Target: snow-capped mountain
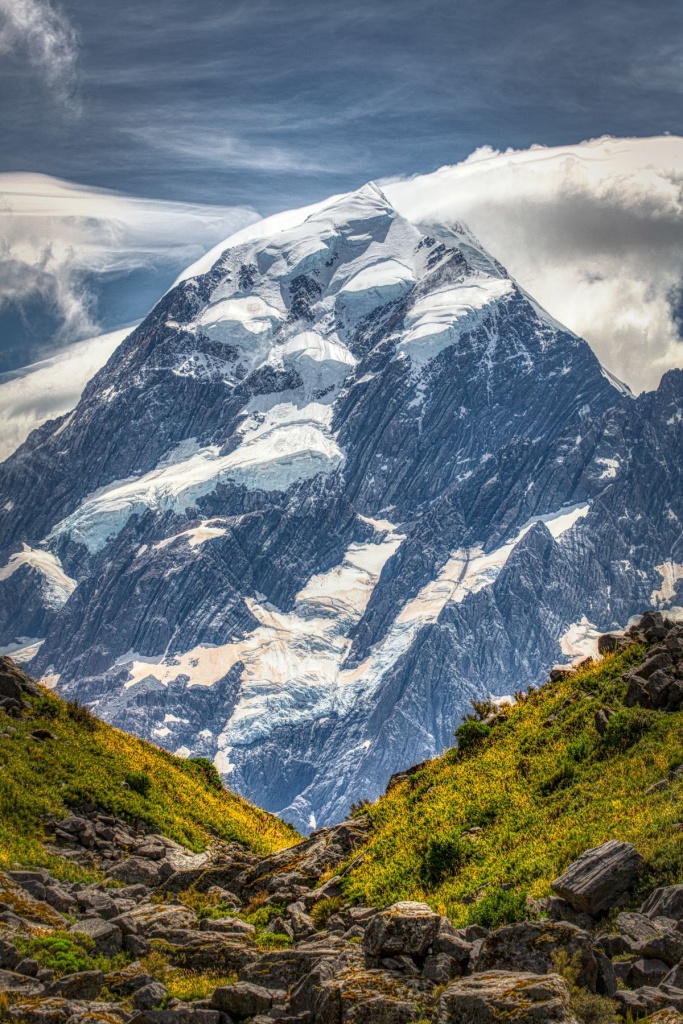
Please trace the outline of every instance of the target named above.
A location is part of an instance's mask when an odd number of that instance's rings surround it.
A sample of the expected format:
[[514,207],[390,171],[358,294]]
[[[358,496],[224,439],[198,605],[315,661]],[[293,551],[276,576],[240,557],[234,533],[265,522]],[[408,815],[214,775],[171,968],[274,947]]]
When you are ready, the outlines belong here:
[[232,787],[303,828],[338,820],[354,799],[377,796],[392,772],[443,749],[473,696],[501,695],[541,680],[551,663],[579,654],[594,633],[622,624],[646,606],[675,604],[683,573],[681,543],[683,372],[670,371],[657,391],[635,398],[603,370],[587,344],[552,320],[460,224],[426,232],[402,217],[373,184],[280,222],[268,238],[249,228],[185,274],[89,383],[75,411],[41,426],[0,469],[0,643],[13,648],[42,643],[30,666],[65,693],[89,704],[106,720],[176,751],[211,756]]

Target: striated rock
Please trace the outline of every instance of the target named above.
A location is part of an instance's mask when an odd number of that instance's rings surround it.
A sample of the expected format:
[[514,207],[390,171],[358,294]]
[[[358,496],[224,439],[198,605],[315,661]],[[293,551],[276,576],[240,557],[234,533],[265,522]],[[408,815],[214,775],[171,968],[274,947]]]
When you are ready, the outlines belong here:
[[614,997],[618,1004],[620,1014],[625,1017],[630,1013],[633,1020],[648,1016],[664,1008],[673,1008],[679,1011],[683,1011],[683,991],[664,984],[657,987],[645,986],[632,990],[618,990]]
[[537,974],[495,970],[459,980],[451,984],[439,998],[432,1024],[500,1024],[501,1020],[522,1021],[526,1024],[578,1024],[571,1010],[569,992],[563,978],[553,972],[540,978]]
[[556,894],[567,901],[577,910],[584,911],[595,918],[613,906],[639,876],[642,870],[642,857],[630,843],[610,840],[599,847],[585,851],[577,860],[572,863],[560,877],[551,883],[551,887]]

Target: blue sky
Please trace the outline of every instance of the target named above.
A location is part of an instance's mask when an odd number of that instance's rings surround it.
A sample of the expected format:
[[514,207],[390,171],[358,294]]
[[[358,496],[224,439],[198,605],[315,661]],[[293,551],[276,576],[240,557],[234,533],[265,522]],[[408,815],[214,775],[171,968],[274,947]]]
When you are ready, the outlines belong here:
[[[0,0],[0,172],[38,172],[81,183],[157,199],[253,208],[261,214],[314,201],[375,178],[424,172],[459,161],[480,146],[526,148],[533,144],[564,145],[603,135],[642,136],[683,133],[683,7],[678,0],[592,0],[376,0],[333,3],[310,0],[162,0],[123,0],[102,4],[86,0]],[[26,363],[56,335],[60,313],[47,293],[38,292],[20,301],[0,301],[0,370]],[[141,314],[179,267],[163,258],[140,271],[103,275],[93,293],[94,319],[105,328]]]
[[[226,204],[249,203],[264,213],[310,201],[376,177],[425,171],[457,161],[483,143],[499,148],[565,144],[601,135],[651,135],[683,131],[683,8],[677,0],[599,0],[536,0],[375,0],[326,3],[315,0],[205,0],[195,5],[183,0],[119,0],[112,4],[67,0],[57,7],[67,36],[60,79],[47,82],[39,62],[28,63],[21,44],[2,60],[2,170],[29,170],[148,196]],[[6,0],[12,7],[26,0]]]

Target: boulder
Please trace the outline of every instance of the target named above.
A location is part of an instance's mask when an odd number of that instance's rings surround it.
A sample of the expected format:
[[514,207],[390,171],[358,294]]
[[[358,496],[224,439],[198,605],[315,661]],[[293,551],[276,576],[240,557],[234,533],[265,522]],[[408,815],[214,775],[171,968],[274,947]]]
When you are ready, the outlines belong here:
[[130,857],[113,866],[108,873],[110,878],[123,882],[127,885],[142,884],[148,887],[156,887],[163,879],[158,864],[145,858]]
[[571,1009],[569,992],[565,980],[555,973],[540,976],[536,974],[495,970],[461,979],[451,984],[439,998],[433,1018],[433,1024],[499,1024],[503,1020],[519,1021],[525,1024],[577,1024]]
[[91,1001],[97,999],[104,985],[105,977],[101,971],[84,971],[66,975],[53,983],[50,988],[49,995],[70,999]]
[[651,986],[656,987],[665,979],[670,972],[669,966],[661,960],[657,959],[641,958],[630,964],[629,979],[629,983],[631,987],[635,988],[643,986]]
[[596,848],[585,851],[577,860],[572,863],[560,877],[551,883],[551,887],[556,894],[571,904],[575,909],[597,917],[613,906],[639,876],[642,870],[642,857],[630,843],[611,840]]
[[656,888],[644,902],[639,910],[641,914],[651,918],[663,917],[678,921],[683,920],[683,884]]
[[427,904],[407,901],[397,903],[372,918],[365,931],[362,943],[364,951],[369,955],[378,958],[391,957],[397,955],[408,955],[414,957],[424,957],[434,941],[439,930],[441,919]]
[[544,974],[554,969],[554,956],[561,951],[565,951],[571,960],[578,953],[579,968],[578,981],[581,986],[595,993],[598,979],[598,968],[589,933],[569,923],[543,921],[539,922],[526,922],[505,926],[493,932],[483,940],[477,963],[477,971],[501,970],[526,973]]
[[[8,1010],[8,1017],[24,1024],[67,1024],[73,1013],[73,1006],[69,1001],[56,997],[50,998],[41,998],[15,1002]],[[96,1024],[102,1024],[101,1020]]]
[[664,918],[652,919],[641,914],[631,913],[621,913],[616,917],[615,928],[618,934],[623,937],[628,951],[645,958],[662,960],[671,967],[683,959],[683,934],[674,930],[676,922],[669,922]]
[[623,639],[621,636],[613,634],[604,634],[598,637],[597,645],[598,653],[602,655],[616,652],[619,648],[620,641]]
[[246,982],[238,982],[233,985],[216,987],[212,997],[211,1004],[213,1008],[229,1014],[239,1020],[252,1017],[260,1013],[266,1013],[270,1010],[273,1001],[271,992],[261,986]]
[[137,989],[133,996],[133,1004],[136,1009],[141,1010],[149,1010],[160,1005],[168,994],[168,991],[164,985],[158,981],[151,981],[151,982]]
[[69,929],[70,932],[87,935],[93,940],[97,951],[107,956],[112,956],[122,948],[122,932],[116,925],[98,918],[92,918],[79,921]]
[[614,997],[618,1005],[618,1012],[625,1017],[630,1013],[632,1018],[636,1019],[648,1016],[664,1008],[671,1007],[679,1011],[683,1010],[683,991],[670,986],[660,985],[659,987],[645,986],[632,990],[618,990]]
[[0,995],[6,995],[32,997],[38,996],[44,993],[45,989],[42,983],[25,975],[10,971],[0,969]]
[[683,1014],[671,1007],[667,1007],[653,1013],[649,1019],[649,1024],[683,1024]]
[[604,735],[609,721],[616,713],[610,707],[604,707],[596,712],[594,716],[594,721],[595,727],[600,736]]
[[453,957],[446,953],[429,954],[425,959],[422,972],[423,976],[436,984],[447,984],[452,980],[463,975],[463,971],[461,963]]

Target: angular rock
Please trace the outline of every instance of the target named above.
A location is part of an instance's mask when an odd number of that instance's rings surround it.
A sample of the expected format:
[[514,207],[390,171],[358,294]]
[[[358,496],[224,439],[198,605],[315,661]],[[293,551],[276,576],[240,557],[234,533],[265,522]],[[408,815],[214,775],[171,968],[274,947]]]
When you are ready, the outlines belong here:
[[403,955],[418,957],[424,957],[435,939],[441,923],[441,918],[427,904],[405,901],[397,903],[372,918],[366,929],[362,941],[364,951],[371,956],[379,958]]
[[618,990],[614,997],[619,1006],[619,1011],[624,1018],[629,1012],[633,1019],[645,1017],[667,1007],[671,1007],[679,1011],[683,1010],[683,991],[669,986],[660,985],[659,987],[645,986],[632,990]]
[[217,987],[213,994],[211,1002],[212,1007],[226,1013],[239,1020],[245,1019],[270,1010],[273,1001],[271,992],[260,986],[247,982],[238,982],[234,985]]
[[627,950],[645,958],[660,959],[672,967],[683,958],[683,934],[673,930],[675,926],[674,922],[668,923],[666,918],[652,919],[643,915],[634,913],[621,913],[616,918],[615,927],[618,934],[624,938]]
[[86,1000],[91,1001],[97,999],[104,985],[105,976],[100,970],[84,971],[66,975],[53,983],[50,988],[49,995],[61,997],[67,999]]
[[238,918],[227,917],[215,919],[203,919],[199,925],[200,931],[210,931],[219,933],[248,935],[255,934],[256,930],[254,926]]
[[41,983],[34,979],[12,971],[0,970],[0,994],[27,996],[29,997],[38,996],[45,992],[45,988]]
[[135,990],[133,997],[133,1004],[136,1009],[141,1010],[149,1010],[161,1004],[168,994],[166,987],[160,981],[153,981]]
[[71,927],[69,931],[89,936],[94,942],[97,951],[108,956],[112,956],[122,948],[122,932],[116,925],[98,918],[92,918],[79,921]]
[[503,1020],[518,1021],[522,1024],[576,1024],[576,1019],[571,1010],[569,993],[565,980],[555,973],[540,976],[533,973],[523,973],[494,970],[453,982],[440,997],[433,1018],[433,1024],[499,1024]]
[[683,884],[673,885],[674,886],[661,887],[654,890],[641,906],[640,913],[650,918],[665,917],[677,921],[683,920]]
[[128,885],[135,884],[142,884],[152,888],[160,884],[162,877],[159,867],[156,863],[146,859],[135,857],[130,857],[110,869],[109,876]]
[[503,970],[517,972],[543,974],[554,971],[553,957],[561,951],[565,951],[571,960],[576,954],[579,964],[578,982],[581,986],[595,993],[598,979],[598,966],[592,947],[591,937],[588,933],[569,923],[544,921],[540,922],[527,922],[506,926],[496,930],[483,940],[477,963],[477,971]]
[[614,840],[610,840],[599,847],[585,851],[577,860],[572,863],[560,877],[551,883],[551,887],[556,894],[567,901],[576,909],[597,917],[613,906],[639,876],[642,870],[642,858],[636,849],[629,843]]
[[670,972],[669,966],[659,959],[653,959],[641,958],[630,964],[629,981],[630,985],[634,988],[645,986],[651,986],[656,987],[665,979]]

